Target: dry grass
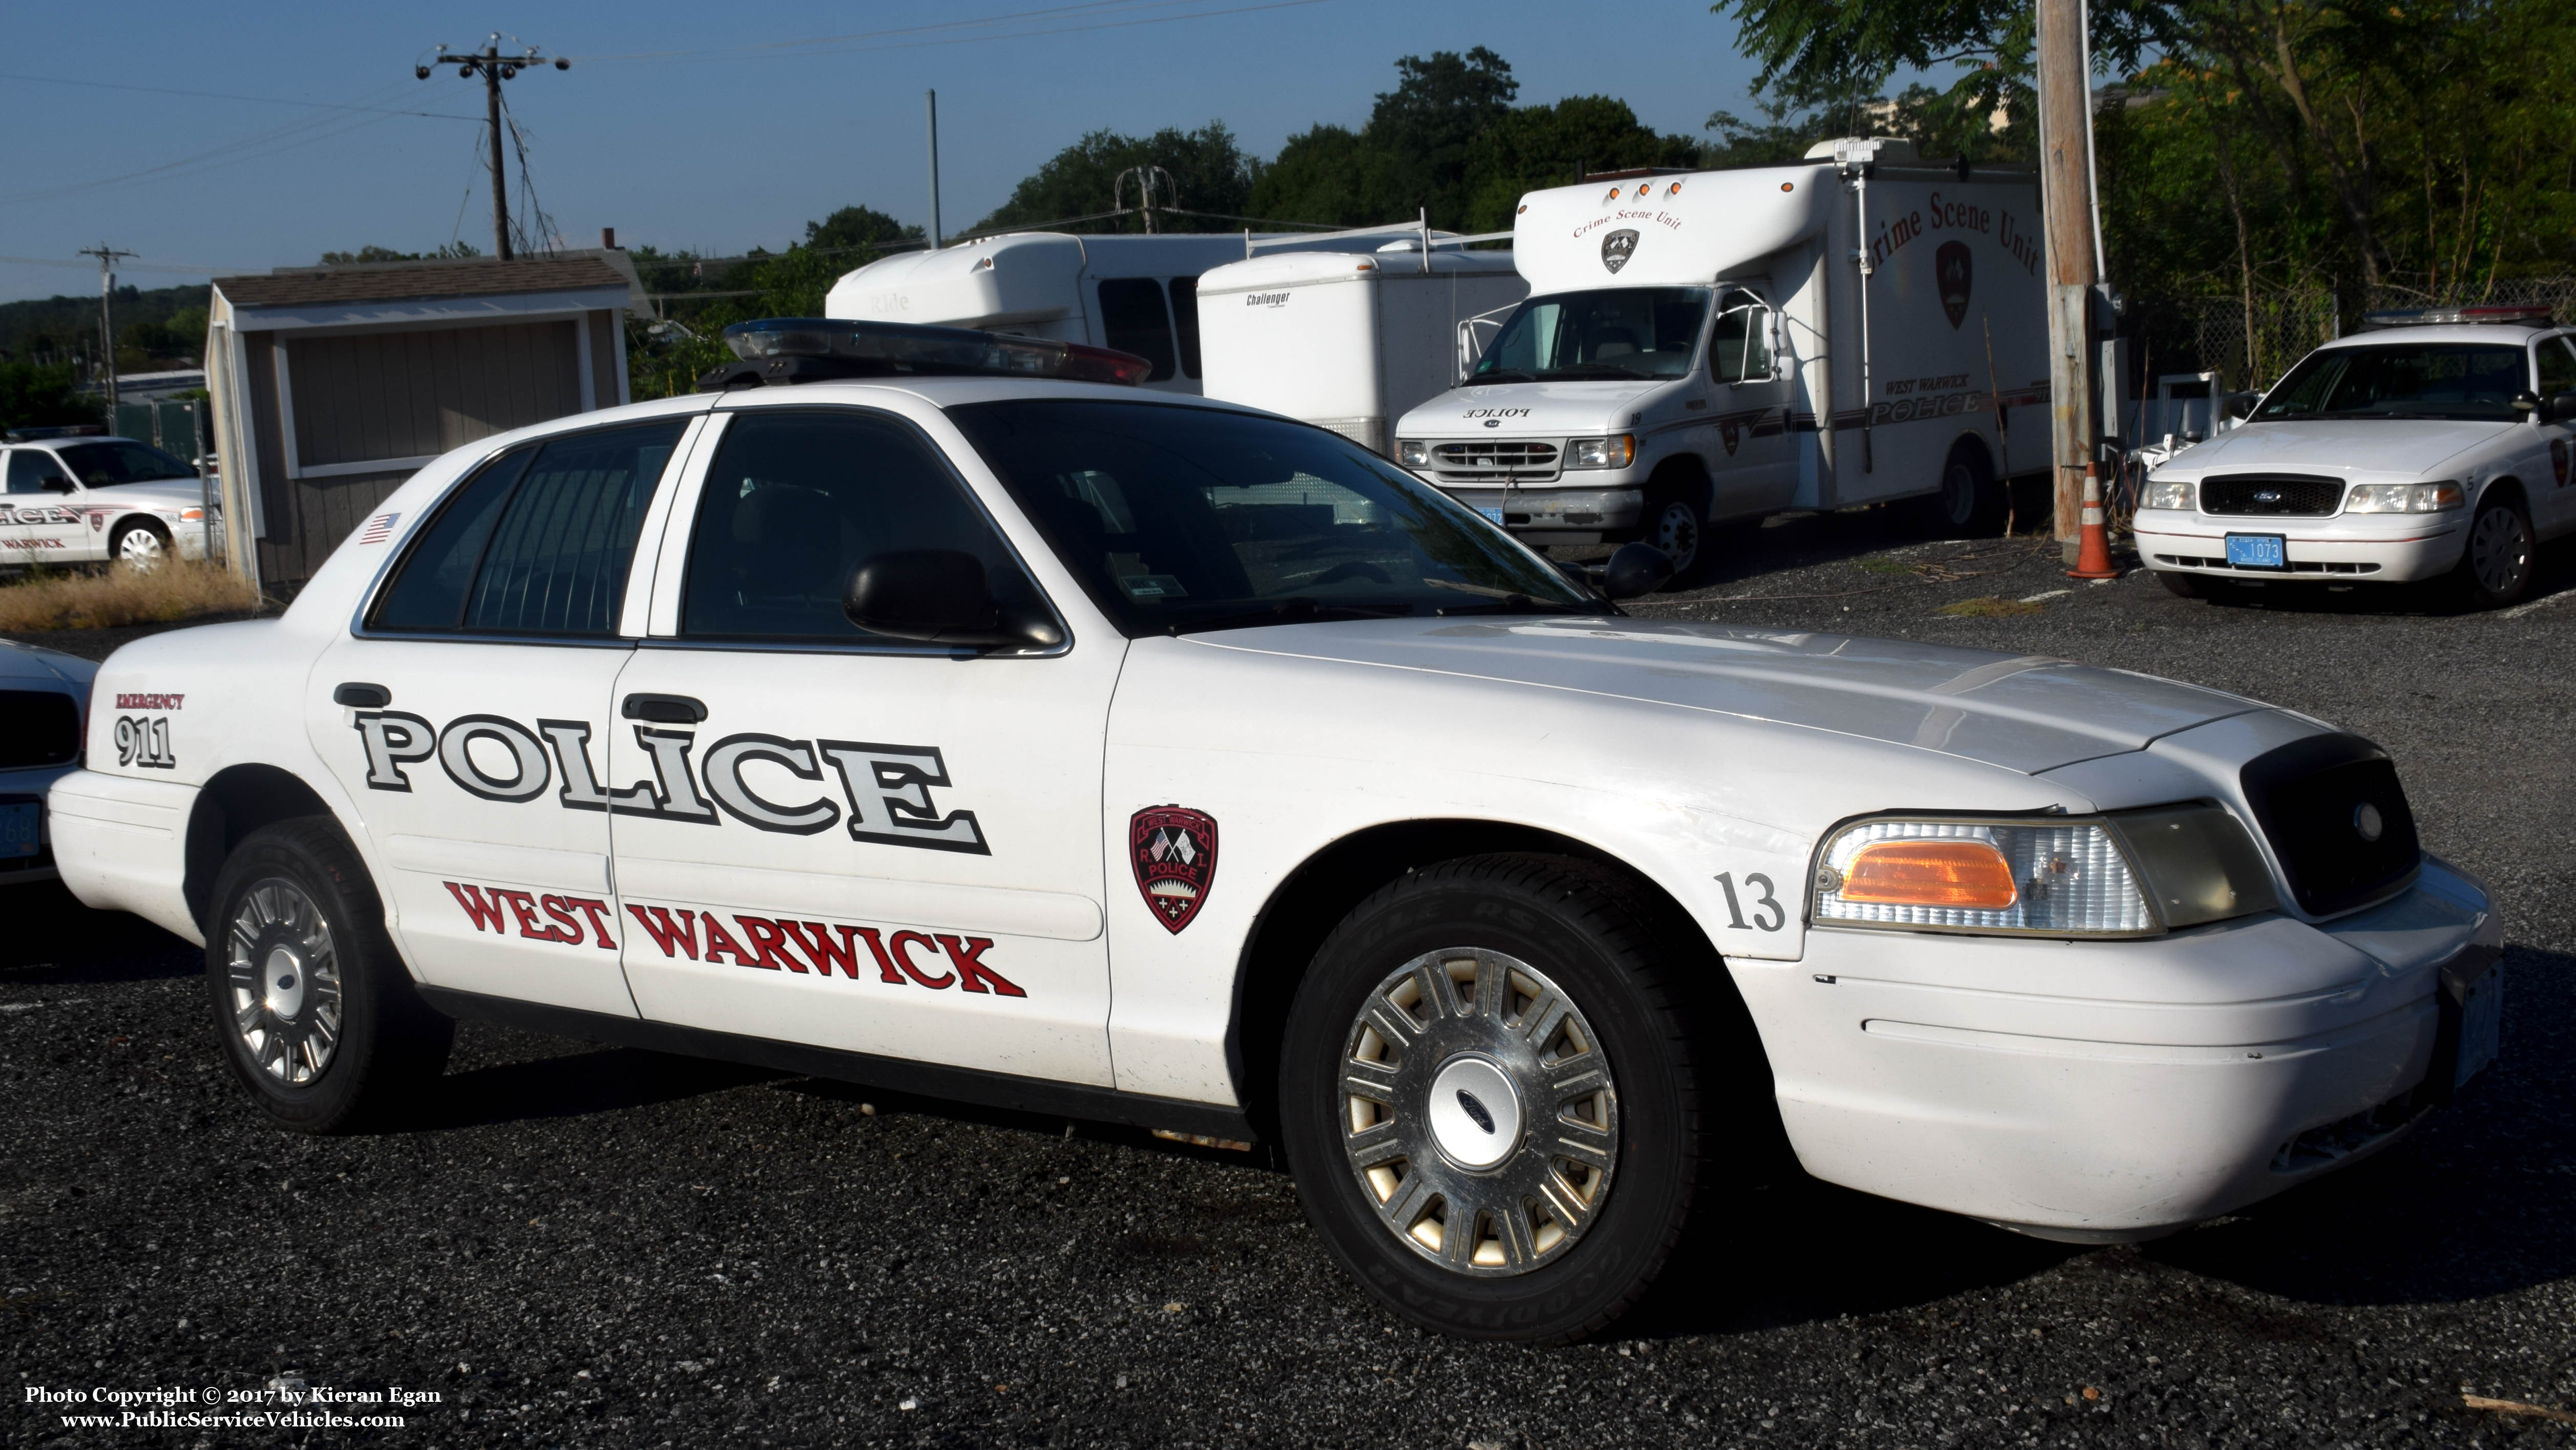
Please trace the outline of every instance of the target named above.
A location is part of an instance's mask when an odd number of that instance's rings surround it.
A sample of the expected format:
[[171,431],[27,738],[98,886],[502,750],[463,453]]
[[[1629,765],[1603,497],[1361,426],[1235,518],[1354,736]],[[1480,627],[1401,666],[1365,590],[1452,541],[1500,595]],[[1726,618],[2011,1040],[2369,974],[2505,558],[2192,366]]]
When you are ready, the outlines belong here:
[[38,573],[22,581],[0,586],[0,632],[30,632],[167,622],[216,613],[242,613],[258,609],[263,601],[256,587],[224,569],[190,561],[170,560],[147,574],[119,566],[95,573]]
[[2043,607],[2036,603],[1991,597],[1964,600],[1939,607],[1935,612],[1941,615],[1959,617],[1993,617],[2040,614],[2044,612]]

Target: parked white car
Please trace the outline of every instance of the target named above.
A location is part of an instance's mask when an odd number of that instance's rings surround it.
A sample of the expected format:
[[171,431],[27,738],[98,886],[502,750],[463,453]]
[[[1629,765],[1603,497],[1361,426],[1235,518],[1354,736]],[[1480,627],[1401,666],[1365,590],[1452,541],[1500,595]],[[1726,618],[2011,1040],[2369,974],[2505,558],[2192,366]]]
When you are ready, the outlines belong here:
[[22,429],[9,434],[0,472],[7,492],[0,499],[0,564],[61,565],[116,561],[148,569],[168,557],[204,559],[207,545],[206,490],[194,466],[148,444],[87,429]]
[[2300,580],[2352,584],[2451,579],[2464,601],[2482,608],[2509,604],[2528,591],[2537,544],[2576,531],[2576,330],[2549,325],[2547,308],[2488,307],[2371,315],[2369,330],[2330,343],[2305,358],[2260,400],[2243,424],[2152,469],[2134,523],[2142,561],[2174,592],[2193,597],[2234,582]]
[[44,800],[56,780],[79,767],[83,724],[96,663],[60,652],[0,639],[0,888],[56,878]]
[[[1460,1334],[1556,1340],[1597,1330],[1640,1294],[1684,1235],[1723,1234],[1783,1139],[1808,1172],[1837,1183],[2077,1242],[2157,1236],[2289,1188],[2389,1143],[2496,1054],[2501,921],[2479,884],[2423,852],[2393,762],[2363,739],[2238,696],[2062,660],[1629,617],[1436,489],[1326,429],[1218,403],[1061,378],[1142,379],[1145,361],[1059,343],[861,322],[742,325],[723,391],[571,417],[488,439],[427,466],[339,549],[281,618],[160,634],[117,651],[99,688],[149,703],[153,759],[119,753],[102,710],[83,771],[52,792],[63,872],[77,894],[205,942],[221,1049],[260,1105],[287,1127],[330,1130],[419,1091],[462,1015],[1280,1151],[1329,1250],[1399,1315]],[[1659,582],[1644,544],[1609,572],[1624,594]]]

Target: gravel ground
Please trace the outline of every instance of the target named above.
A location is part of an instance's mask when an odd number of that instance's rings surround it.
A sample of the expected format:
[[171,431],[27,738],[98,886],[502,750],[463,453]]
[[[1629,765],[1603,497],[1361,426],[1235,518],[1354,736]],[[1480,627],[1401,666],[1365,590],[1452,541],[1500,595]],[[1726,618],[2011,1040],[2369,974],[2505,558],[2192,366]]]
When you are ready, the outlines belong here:
[[[2073,585],[2045,544],[1910,544],[1876,514],[1775,522],[1708,589],[1655,599],[1640,614],[1918,638],[2078,659],[2203,682],[2314,713],[2382,741],[2399,759],[2428,842],[2496,885],[2513,941],[2506,1055],[2459,1104],[2374,1161],[2233,1217],[2151,1245],[2078,1251],[1806,1181],[1759,1193],[1740,1234],[1703,1250],[1656,1305],[1595,1345],[1546,1350],[1444,1341],[1396,1324],[1326,1262],[1285,1177],[1231,1155],[1061,1122],[970,1111],[744,1069],[467,1026],[442,1097],[401,1130],[326,1141],[282,1136],[259,1123],[215,1055],[193,950],[131,918],[84,913],[51,887],[17,892],[0,959],[0,1066],[19,1124],[0,1163],[0,1372],[32,1388],[254,1392],[286,1378],[347,1391],[427,1390],[435,1401],[336,1408],[407,1416],[402,1430],[65,1429],[58,1417],[119,1407],[16,1401],[0,1417],[5,1444],[1075,1445],[1638,1446],[1681,1445],[2571,1445],[2576,1424],[2466,1407],[2463,1394],[2576,1409],[2576,850],[2576,580],[2559,557],[2539,601],[2510,616],[2446,616],[2401,593],[2268,591],[2253,605],[2174,600],[2147,577]],[[1956,616],[1935,611],[1970,600],[2033,601],[2030,612]]]

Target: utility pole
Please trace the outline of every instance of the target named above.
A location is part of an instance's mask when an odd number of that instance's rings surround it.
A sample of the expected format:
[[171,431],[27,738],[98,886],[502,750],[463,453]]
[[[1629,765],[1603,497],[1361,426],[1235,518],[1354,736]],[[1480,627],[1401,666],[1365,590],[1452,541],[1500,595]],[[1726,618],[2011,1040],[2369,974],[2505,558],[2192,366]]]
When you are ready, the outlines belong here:
[[111,308],[114,281],[113,264],[116,259],[135,257],[138,253],[113,248],[103,241],[98,247],[78,250],[80,255],[97,256],[101,269],[100,314],[100,338],[103,361],[103,395],[112,409],[118,403],[118,385]]
[[2096,412],[2094,321],[2099,281],[2091,196],[2089,51],[2084,0],[2036,0],[2036,46],[2044,223],[2050,291],[2052,449],[2055,533],[2071,565],[2078,542],[2084,469],[2094,457],[2101,424]]
[[930,219],[929,238],[932,251],[942,247],[939,163],[935,88],[925,92],[927,110]]
[[543,56],[534,45],[507,57],[499,50],[500,33],[493,32],[481,52],[451,53],[443,42],[428,62],[414,66],[416,77],[425,81],[439,65],[456,64],[459,78],[482,78],[486,91],[495,256],[506,261],[513,257],[508,227],[501,106],[501,83],[514,78],[524,69],[550,64],[559,71],[570,69],[568,58]]

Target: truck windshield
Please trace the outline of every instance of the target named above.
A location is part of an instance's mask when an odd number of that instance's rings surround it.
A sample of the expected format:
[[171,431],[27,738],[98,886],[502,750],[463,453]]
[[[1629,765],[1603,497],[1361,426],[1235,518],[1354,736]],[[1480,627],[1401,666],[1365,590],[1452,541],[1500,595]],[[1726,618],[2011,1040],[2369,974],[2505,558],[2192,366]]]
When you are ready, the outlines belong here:
[[112,440],[61,447],[58,451],[64,463],[85,487],[92,488],[167,479],[195,479],[195,469],[161,450],[133,441]]
[[1657,287],[1563,293],[1530,298],[1512,315],[1478,363],[1470,381],[1536,381],[1595,378],[1667,379],[1687,375],[1711,297],[1711,289],[1699,287]]
[[1208,407],[1123,402],[1025,399],[952,407],[954,420],[1095,601],[1129,636],[1323,620],[1447,614],[1600,613],[1608,609],[1478,515],[1356,444],[1320,428]]
[[2270,392],[2252,419],[2256,421],[2325,418],[2430,418],[2512,422],[2518,417],[2511,400],[2530,386],[2525,351],[2521,346],[2456,343],[2420,343],[2326,349],[2307,356]]

